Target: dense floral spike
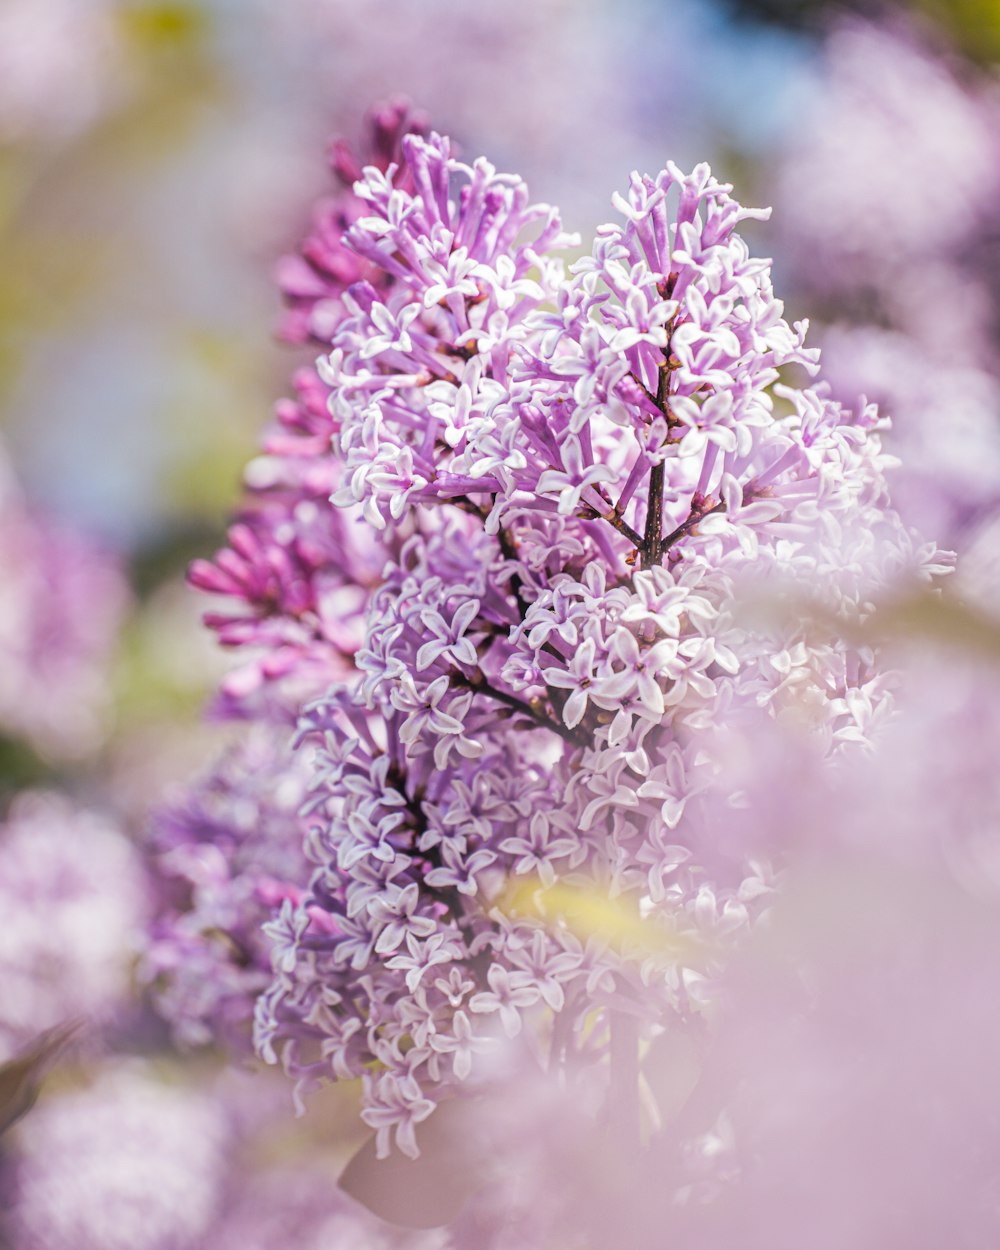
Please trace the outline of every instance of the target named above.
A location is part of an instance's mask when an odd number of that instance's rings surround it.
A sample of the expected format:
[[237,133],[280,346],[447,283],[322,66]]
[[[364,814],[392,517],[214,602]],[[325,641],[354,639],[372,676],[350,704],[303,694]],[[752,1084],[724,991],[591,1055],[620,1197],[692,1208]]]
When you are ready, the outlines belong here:
[[[639,1032],[694,1026],[724,951],[770,897],[773,871],[727,844],[726,814],[742,796],[718,791],[736,737],[785,721],[829,756],[867,741],[891,699],[873,654],[787,608],[790,596],[808,597],[821,618],[865,619],[876,592],[944,569],[936,550],[916,544],[888,505],[875,409],[843,409],[821,389],[779,385],[780,367],[817,361],[772,294],[767,262],[753,259],[735,227],[748,215],[702,165],[687,177],[671,165],[615,200],[626,224],[602,227],[589,256],[565,271],[555,252],[570,244],[552,208],[530,204],[521,180],[454,159],[445,138],[405,138],[402,169],[367,169],[355,192],[369,206],[344,237],[392,282],[359,281],[345,295],[323,367],[344,475],[333,502],[361,510],[389,556],[380,588],[370,598],[356,674],[305,710],[299,737],[317,761],[307,853],[315,867],[304,899],[285,902],[269,927],[275,979],[257,1003],[257,1046],[302,1078],[361,1077],[379,1151],[417,1152],[417,1128],[442,1100],[527,1057],[578,1072],[608,1059],[612,1090],[635,1087]],[[619,941],[576,923],[572,899],[607,904],[619,921]],[[770,606],[754,616],[748,598]]]
[[[387,552],[354,517],[329,505],[329,495],[342,484],[342,468],[331,452],[332,418],[328,405],[329,389],[311,366],[295,373],[296,400],[281,401],[260,455],[246,470],[248,501],[229,533],[229,545],[211,561],[195,560],[188,575],[196,588],[228,599],[229,608],[205,616],[223,644],[251,655],[222,685],[216,712],[264,726],[247,734],[184,799],[154,815],[151,843],[161,887],[160,905],[143,964],[158,1008],[184,1044],[223,1040],[239,1049],[245,1046],[253,999],[269,980],[269,960],[261,925],[284,899],[301,901],[309,878],[302,848],[305,827],[296,812],[304,797],[306,761],[291,758],[290,731],[303,703],[354,674],[353,656],[362,642],[367,597],[378,583]],[[324,343],[343,314],[342,299],[349,285],[363,279],[387,291],[394,279],[346,247],[342,234],[366,209],[351,189],[362,163],[342,141],[331,148],[331,166],[339,189],[316,209],[313,227],[299,254],[283,260],[277,276],[289,309],[281,332],[292,343]],[[398,158],[403,135],[425,129],[420,117],[396,101],[372,114],[364,160],[384,171]]]
[[364,202],[353,194],[353,187],[366,164],[384,171],[399,162],[402,139],[407,133],[426,134],[427,122],[404,101],[395,100],[370,113],[364,154],[361,160],[344,140],[335,140],[329,151],[330,168],[338,187],[336,194],[320,202],[314,211],[312,226],[298,253],[281,260],[276,277],[288,309],[281,325],[282,337],[292,343],[325,346],[337,321],[337,305],[344,292],[358,280],[387,281],[384,271],[367,263],[343,241],[345,233],[364,210]]
[[[211,561],[195,560],[189,578],[199,589],[228,598],[235,607],[205,617],[225,646],[246,649],[254,656],[225,682],[221,707],[225,714],[258,715],[262,702],[271,716],[293,718],[301,700],[350,672],[350,658],[361,641],[360,619],[368,591],[377,581],[383,557],[351,516],[329,509],[328,498],[341,485],[341,468],[329,451],[334,425],[328,406],[329,391],[313,368],[302,368],[294,375],[295,399],[278,403],[275,423],[263,440],[263,453],[247,470],[248,503],[229,533],[229,545]],[[328,343],[333,328],[343,316],[342,301],[350,285],[363,280],[387,290],[394,278],[354,253],[343,242],[343,234],[365,210],[365,203],[349,190],[362,165],[347,145],[338,141],[331,149],[331,168],[340,188],[317,208],[312,230],[298,255],[285,258],[276,275],[289,308],[282,324],[283,337],[296,344]],[[422,132],[425,123],[404,104],[395,102],[371,114],[365,160],[385,171],[398,156],[404,134]]]
[[138,856],[123,834],[97,814],[79,810],[56,794],[24,792],[14,802],[0,831],[0,976],[0,1061],[7,1059],[44,1029],[81,1017],[98,1024],[110,1022],[127,999],[132,961],[138,950],[147,910],[146,885]]

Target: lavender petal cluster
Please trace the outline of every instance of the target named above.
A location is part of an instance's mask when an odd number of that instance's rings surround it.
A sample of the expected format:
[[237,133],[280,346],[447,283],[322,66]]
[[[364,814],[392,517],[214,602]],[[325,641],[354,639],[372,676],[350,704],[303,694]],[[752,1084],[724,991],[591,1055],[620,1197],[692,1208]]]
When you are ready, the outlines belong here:
[[[868,404],[844,409],[820,386],[791,386],[779,371],[817,365],[802,324],[789,326],[771,287],[768,262],[752,257],[737,227],[750,216],[702,164],[688,176],[669,163],[655,178],[636,176],[614,203],[624,222],[600,228],[590,254],[566,268],[562,254],[575,244],[550,206],[532,204],[520,178],[456,159],[446,138],[406,136],[399,168],[367,168],[354,193],[367,205],[343,241],[392,282],[359,281],[347,290],[319,373],[330,392],[334,452],[344,467],[332,504],[361,516],[387,556],[380,586],[370,595],[354,672],[304,709],[298,740],[315,761],[306,854],[314,868],[302,901],[286,900],[269,926],[274,977],[256,1005],[257,1048],[308,1084],[330,1077],[362,1080],[364,1120],[376,1131],[379,1152],[418,1153],[417,1129],[440,1101],[480,1087],[510,1056],[573,1073],[636,1073],[640,1038],[666,1026],[693,1027],[711,994],[716,960],[771,897],[774,869],[734,853],[725,871],[708,872],[727,833],[714,795],[731,732],[760,718],[790,722],[833,757],[867,742],[890,707],[891,693],[874,652],[784,610],[753,619],[748,599],[776,605],[804,593],[825,618],[864,621],[878,592],[943,572],[947,562],[903,526],[887,499],[878,412]],[[642,925],[617,939],[581,930],[565,904],[565,891],[608,899]]]
[[[362,622],[368,594],[380,577],[382,554],[350,515],[329,509],[329,496],[342,485],[342,467],[331,451],[334,422],[328,405],[329,389],[313,366],[302,366],[293,376],[294,397],[280,401],[259,455],[246,470],[247,503],[228,533],[228,545],[211,560],[195,560],[188,575],[193,586],[226,600],[226,609],[205,616],[221,643],[246,657],[224,682],[218,703],[225,716],[275,719],[293,723],[303,700],[352,670],[352,658],[363,637]],[[298,253],[284,258],[276,274],[286,306],[280,334],[289,343],[313,347],[325,343],[343,314],[343,297],[360,280],[387,288],[394,279],[345,246],[344,234],[366,207],[351,189],[363,166],[349,145],[339,140],[331,146],[330,162],[337,189],[316,207],[312,226]],[[422,131],[425,122],[403,102],[393,102],[371,113],[362,159],[379,169],[386,169],[398,155],[404,134]]]

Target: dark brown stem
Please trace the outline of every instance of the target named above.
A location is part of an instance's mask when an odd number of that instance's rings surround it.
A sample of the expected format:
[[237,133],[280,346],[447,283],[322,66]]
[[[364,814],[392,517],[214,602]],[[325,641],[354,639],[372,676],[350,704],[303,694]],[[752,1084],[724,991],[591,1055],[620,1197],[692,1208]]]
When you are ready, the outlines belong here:
[[697,524],[708,516],[725,510],[725,504],[721,502],[705,510],[692,509],[688,517],[673,531],[662,540],[662,548],[665,553],[681,538],[691,531]]
[[659,565],[662,561],[664,547],[662,531],[663,494],[664,484],[664,466],[662,462],[653,466],[650,473],[648,499],[645,527],[641,548],[641,568],[649,568]]
[[541,706],[534,706],[501,689],[493,688],[482,673],[478,672],[472,677],[458,676],[457,683],[500,703],[531,720],[537,725],[552,731],[575,745],[583,745],[578,735],[559,721],[549,716]]
[[590,514],[586,519],[601,519],[611,524],[613,528],[631,541],[636,548],[641,548],[643,544],[643,539],[633,528],[626,523],[614,507],[607,513],[602,513],[586,504]]

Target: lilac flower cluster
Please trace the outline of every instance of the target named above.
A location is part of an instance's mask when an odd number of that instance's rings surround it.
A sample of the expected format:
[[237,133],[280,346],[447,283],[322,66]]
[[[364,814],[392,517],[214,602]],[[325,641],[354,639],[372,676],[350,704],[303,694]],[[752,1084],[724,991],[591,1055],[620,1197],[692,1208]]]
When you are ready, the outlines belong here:
[[[360,1078],[379,1152],[417,1153],[416,1128],[442,1100],[489,1080],[511,1056],[581,1074],[610,1063],[612,1088],[636,1083],[640,1034],[696,1022],[723,952],[772,895],[773,870],[730,847],[718,785],[734,734],[760,721],[789,723],[831,756],[868,741],[891,698],[873,652],[807,623],[787,602],[807,594],[822,617],[863,621],[877,592],[944,569],[938,552],[913,540],[887,501],[876,410],[842,408],[821,388],[783,384],[779,369],[817,364],[771,291],[768,262],[752,258],[736,227],[749,216],[705,167],[638,177],[615,203],[625,224],[601,227],[590,253],[566,270],[559,254],[574,244],[551,207],[531,204],[521,179],[457,160],[441,136],[403,138],[400,165],[367,168],[353,192],[365,206],[341,240],[372,272],[341,292],[327,326],[330,354],[320,362],[339,477],[332,495],[385,567],[369,598],[353,670],[303,711],[298,739],[315,763],[305,852],[313,868],[300,900],[288,896],[269,925],[274,978],[256,1005],[257,1048],[308,1084],[323,1077]],[[570,898],[610,900],[627,922],[616,937],[580,927]]]
[[[205,616],[222,643],[247,657],[224,681],[216,709],[222,716],[248,722],[247,732],[188,793],[153,816],[150,844],[161,888],[158,915],[150,936],[143,968],[158,1007],[181,1042],[191,1044],[224,1039],[238,1048],[245,1046],[253,999],[269,980],[270,954],[261,926],[284,899],[302,900],[310,871],[302,849],[306,825],[299,816],[308,774],[307,763],[292,756],[288,738],[302,703],[353,674],[353,656],[362,641],[366,601],[378,581],[385,554],[349,514],[329,507],[329,494],[341,484],[342,468],[330,449],[334,422],[328,406],[329,389],[310,365],[294,374],[295,398],[278,402],[275,424],[266,433],[261,454],[246,471],[248,503],[229,531],[228,544],[212,561],[195,560],[189,578],[198,589],[226,598],[226,609]],[[282,260],[277,275],[288,308],[280,330],[289,343],[315,345],[326,341],[342,313],[343,293],[360,279],[388,288],[394,280],[346,247],[342,235],[365,209],[350,187],[363,166],[346,143],[335,142],[330,153],[338,191],[316,207],[312,228],[299,253]],[[422,131],[423,121],[398,101],[374,112],[370,119],[364,158],[383,170],[398,156],[403,134]]]
[[98,814],[79,810],[57,794],[22,792],[14,801],[0,830],[0,910],[4,918],[0,933],[0,1061],[6,1060],[43,1030],[81,1016],[99,1024],[110,1022],[127,1000],[131,968],[147,918],[146,885],[139,856],[123,834]]
[[[262,453],[247,470],[248,504],[228,533],[229,544],[211,561],[194,561],[189,578],[200,589],[235,601],[235,610],[205,617],[226,647],[246,648],[253,656],[226,679],[221,694],[225,714],[293,718],[302,700],[350,671],[352,655],[362,639],[362,619],[368,592],[377,582],[383,556],[348,515],[329,509],[329,495],[341,485],[341,467],[329,449],[334,427],[328,404],[329,389],[312,367],[303,367],[293,375],[295,397],[278,402],[274,427],[264,436]],[[342,313],[343,294],[358,280],[389,286],[393,279],[344,246],[343,235],[365,207],[349,190],[362,166],[345,142],[331,148],[331,166],[340,189],[321,203],[300,253],[283,259],[276,274],[288,307],[280,332],[291,343],[313,345],[327,342]],[[423,129],[423,121],[400,102],[374,112],[364,155],[374,166],[384,170],[397,157],[403,134]]]

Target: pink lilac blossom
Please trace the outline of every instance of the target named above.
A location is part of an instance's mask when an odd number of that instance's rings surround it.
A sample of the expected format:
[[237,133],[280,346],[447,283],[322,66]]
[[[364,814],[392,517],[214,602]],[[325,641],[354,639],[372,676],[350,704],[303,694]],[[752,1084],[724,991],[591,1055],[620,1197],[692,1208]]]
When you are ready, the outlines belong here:
[[[229,532],[229,545],[211,561],[194,561],[189,580],[200,589],[229,599],[235,608],[205,617],[225,647],[245,649],[253,656],[224,681],[219,705],[225,715],[256,715],[261,703],[276,717],[293,719],[302,700],[350,673],[351,659],[362,638],[362,620],[368,593],[377,582],[384,556],[350,514],[330,510],[328,496],[341,485],[341,467],[329,449],[334,426],[328,405],[329,388],[313,367],[303,367],[294,374],[295,399],[281,400],[259,456],[247,469],[248,504]],[[327,342],[340,316],[343,295],[353,283],[363,280],[390,287],[394,278],[344,246],[343,234],[364,210],[364,204],[350,190],[363,162],[340,140],[331,146],[330,165],[338,184],[337,192],[317,205],[311,229],[298,254],[284,258],[276,275],[287,306],[280,333],[288,342],[313,346]],[[424,130],[424,122],[403,102],[393,102],[371,113],[363,159],[384,171],[398,155],[403,135]]]
[[33,512],[26,504],[4,461],[0,461],[0,569],[3,573],[4,591],[0,612],[0,734],[26,738],[37,751],[53,759],[83,755],[99,744],[106,728],[109,700],[109,669],[127,603],[127,588],[119,563],[95,543],[65,525]]
[[[379,579],[386,553],[352,515],[329,507],[329,494],[341,485],[341,467],[330,448],[334,422],[328,407],[329,388],[310,365],[294,374],[295,398],[281,401],[259,457],[246,470],[248,503],[230,530],[228,545],[211,561],[195,560],[188,575],[195,587],[224,599],[227,608],[205,616],[223,645],[247,657],[222,683],[215,714],[248,722],[247,733],[186,796],[154,817],[151,843],[161,887],[161,904],[144,959],[144,975],[152,982],[155,1005],[186,1045],[221,1040],[242,1048],[254,997],[268,982],[269,960],[261,925],[284,899],[300,902],[309,873],[302,849],[306,826],[297,813],[305,795],[306,765],[291,754],[289,735],[302,703],[354,673],[353,656],[362,641],[366,600]],[[344,246],[343,234],[366,208],[351,190],[363,162],[339,140],[329,150],[337,191],[317,205],[309,234],[298,253],[281,261],[277,276],[287,307],[280,331],[287,342],[314,346],[327,340],[349,286],[363,279],[388,290],[394,278]],[[398,157],[403,136],[426,128],[405,102],[393,101],[370,114],[364,160],[384,170]]]
[[16,796],[0,829],[0,985],[0,1060],[8,1058],[42,1030],[80,1016],[99,1025],[110,1023],[124,1008],[129,991],[131,967],[147,917],[146,884],[138,854],[115,825],[97,813],[78,809],[58,794],[25,792]]
[[[364,1121],[376,1131],[378,1153],[417,1154],[419,1129],[438,1103],[489,1083],[511,1055],[573,1074],[610,1064],[610,1091],[635,1086],[640,1039],[670,1020],[679,1031],[697,1027],[726,952],[773,896],[773,867],[738,855],[713,876],[726,823],[715,815],[728,737],[761,713],[789,720],[833,757],[867,741],[892,698],[874,653],[779,607],[795,589],[828,617],[863,622],[877,594],[944,571],[948,562],[904,528],[887,500],[876,410],[837,405],[823,388],[779,384],[782,366],[815,367],[803,325],[788,326],[771,288],[768,262],[752,258],[736,227],[749,216],[702,164],[687,176],[670,164],[654,178],[633,176],[627,196],[614,197],[624,224],[601,227],[590,254],[565,270],[559,254],[573,243],[550,206],[530,204],[524,183],[481,159],[464,165],[439,135],[403,139],[401,169],[367,168],[354,193],[367,205],[344,241],[392,282],[359,281],[345,293],[320,375],[330,391],[334,451],[344,466],[333,504],[357,511],[385,545],[382,583],[370,597],[355,673],[304,710],[298,737],[315,762],[306,853],[315,868],[302,901],[286,900],[270,924],[274,980],[256,1004],[257,1048],[308,1084],[327,1077],[362,1079]],[[552,883],[587,897],[608,897],[643,924],[645,939],[579,933]],[[762,620],[747,612],[749,598],[771,605]]]

